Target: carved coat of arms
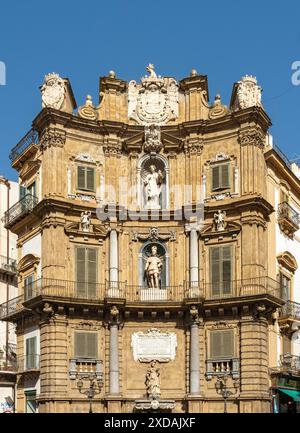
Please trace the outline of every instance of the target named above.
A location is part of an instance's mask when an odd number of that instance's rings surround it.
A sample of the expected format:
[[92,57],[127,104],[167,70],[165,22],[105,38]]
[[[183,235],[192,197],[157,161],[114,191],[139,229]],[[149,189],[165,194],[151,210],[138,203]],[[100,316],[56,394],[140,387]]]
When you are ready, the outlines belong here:
[[239,108],[243,108],[242,109],[254,106],[261,106],[261,99],[262,87],[258,86],[257,81],[255,77],[246,75],[242,80],[238,82],[238,86],[237,95]]
[[42,103],[42,108],[48,107],[56,109],[61,109],[65,98],[66,90],[64,81],[59,75],[54,73],[49,73],[51,74],[46,75],[44,79],[44,83],[41,87]]
[[164,78],[156,75],[153,64],[149,64],[147,70],[151,75],[141,78],[141,84],[137,84],[134,80],[130,81],[128,91],[128,117],[135,120],[140,124],[146,125],[149,124],[163,124],[170,120],[175,120],[178,116],[178,85],[175,79],[171,78]]

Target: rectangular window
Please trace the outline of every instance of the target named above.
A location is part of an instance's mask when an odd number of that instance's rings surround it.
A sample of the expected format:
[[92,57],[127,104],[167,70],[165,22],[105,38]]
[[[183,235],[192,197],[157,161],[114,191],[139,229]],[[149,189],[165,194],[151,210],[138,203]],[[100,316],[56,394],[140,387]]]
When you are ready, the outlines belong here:
[[98,360],[98,334],[95,332],[75,332],[74,343],[74,357],[84,359],[91,359]]
[[25,391],[26,407],[26,413],[36,413],[37,411],[36,393],[35,389],[34,391]]
[[26,192],[27,194],[31,194],[32,196],[36,196],[36,182],[34,181],[33,183],[29,185],[26,189]]
[[77,188],[80,190],[91,191],[95,192],[95,169],[90,167],[84,166],[78,166],[77,169]]
[[229,167],[230,167],[229,163],[225,163],[227,164],[219,164],[212,166],[212,178],[211,183],[212,187],[212,191],[216,191],[221,190],[228,189],[230,188],[230,184]]
[[234,337],[234,330],[226,330],[224,331],[210,331],[210,348],[209,359],[233,358],[235,356]]
[[76,247],[76,270],[77,292],[77,297],[88,298],[96,298],[97,276],[97,250],[94,248]]
[[25,361],[26,370],[34,369],[38,368],[38,364],[37,345],[37,337],[26,338],[26,363]]
[[25,300],[28,300],[33,298],[34,296],[34,274],[31,274],[24,279],[24,292]]
[[231,294],[232,290],[232,245],[224,245],[226,246],[210,247],[210,267],[211,289],[211,294],[214,298],[214,296],[227,295]]
[[290,300],[291,285],[291,281],[285,274],[281,273],[280,274],[280,280],[281,292],[281,296],[284,301],[286,301]]

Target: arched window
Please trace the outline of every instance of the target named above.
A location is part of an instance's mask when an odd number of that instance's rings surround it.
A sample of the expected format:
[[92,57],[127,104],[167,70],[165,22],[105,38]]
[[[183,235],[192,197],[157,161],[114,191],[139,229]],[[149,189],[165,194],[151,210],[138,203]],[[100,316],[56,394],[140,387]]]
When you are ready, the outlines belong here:
[[161,155],[144,155],[140,160],[138,166],[137,181],[139,186],[138,191],[138,202],[141,209],[169,209],[169,168],[167,159]]
[[148,288],[150,284],[145,271],[147,259],[152,255],[152,247],[155,246],[157,247],[157,257],[161,260],[162,264],[159,285],[159,289],[163,289],[169,286],[169,256],[166,247],[162,243],[158,242],[154,242],[148,241],[150,242],[145,243],[141,249],[139,255],[139,265],[138,263],[139,268],[138,272],[139,278],[139,286],[144,288]]

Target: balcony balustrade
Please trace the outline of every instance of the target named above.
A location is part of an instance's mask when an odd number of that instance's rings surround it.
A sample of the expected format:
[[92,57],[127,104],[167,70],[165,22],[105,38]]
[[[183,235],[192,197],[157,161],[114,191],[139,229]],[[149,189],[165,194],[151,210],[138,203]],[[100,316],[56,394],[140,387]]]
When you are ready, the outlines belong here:
[[13,275],[15,275],[17,272],[17,261],[8,257],[0,255],[0,271],[6,274]]
[[283,306],[282,307],[280,313],[280,319],[286,319],[290,318],[292,319],[299,320],[300,322],[300,303],[295,302],[291,301],[287,301],[285,305]]
[[185,299],[196,300],[209,301],[252,297],[262,295],[269,295],[280,299],[280,286],[278,282],[268,277],[255,278],[228,282],[210,284],[194,283],[185,282],[181,285],[158,288],[150,288],[133,285],[128,285],[123,282],[116,282],[92,283],[62,280],[57,279],[41,278],[27,285],[23,289],[23,294],[7,302],[0,305],[0,319],[5,319],[17,313],[22,309],[27,308],[28,302],[39,297],[56,299],[65,302],[75,302],[89,304],[94,304],[102,303],[104,299],[113,298],[123,299],[127,302],[178,302],[182,303]]
[[282,231],[287,235],[291,237],[299,228],[300,224],[300,218],[299,213],[297,213],[287,202],[283,202],[279,204],[278,209],[278,223]]
[[15,223],[26,215],[32,212],[33,208],[38,204],[38,198],[30,194],[26,194],[23,198],[16,203],[4,213],[4,219],[3,217],[4,224],[6,228],[9,228]]
[[39,143],[37,130],[31,129],[17,144],[11,151],[9,155],[9,157],[12,163],[20,157],[31,145],[37,146]]
[[208,359],[206,362],[206,377],[209,381],[212,377],[216,376],[221,375],[232,375],[233,378],[238,378],[239,376],[239,358],[223,358],[221,359]]

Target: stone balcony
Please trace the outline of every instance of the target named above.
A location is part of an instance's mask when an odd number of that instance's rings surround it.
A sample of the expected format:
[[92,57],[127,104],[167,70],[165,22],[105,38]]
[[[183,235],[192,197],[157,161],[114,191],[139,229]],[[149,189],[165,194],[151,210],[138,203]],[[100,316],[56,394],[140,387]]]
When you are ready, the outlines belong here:
[[0,272],[4,274],[11,275],[16,275],[17,271],[17,261],[8,257],[0,255]]
[[3,220],[4,222],[5,228],[11,228],[12,226],[26,215],[32,212],[33,208],[38,204],[38,198],[30,194],[26,194],[24,197],[7,210],[4,214]]
[[37,149],[37,148],[39,144],[38,133],[34,129],[30,129],[26,134],[17,144],[11,151],[9,155],[9,158],[11,162],[13,167],[15,167],[18,162],[22,162],[23,160],[27,159],[30,154]]
[[278,209],[278,223],[283,233],[290,237],[293,237],[294,233],[299,229],[300,223],[300,217],[298,213],[286,202],[283,202],[279,204]]
[[44,278],[40,278],[24,288],[21,295],[0,305],[0,320],[14,321],[19,314],[29,314],[32,309],[45,302],[67,306],[71,308],[91,308],[98,309],[103,307],[104,303],[115,303],[134,307],[141,304],[145,306],[172,304],[179,308],[186,304],[202,304],[208,308],[220,308],[224,305],[231,307],[240,306],[247,302],[253,303],[261,301],[275,303],[277,307],[281,307],[283,303],[280,298],[280,287],[278,282],[268,277],[255,278],[215,283],[182,282],[182,284],[158,288],[151,288],[135,285],[129,285],[125,282],[116,282],[92,283]]
[[273,374],[284,374],[295,375],[300,376],[300,356],[290,355],[292,354],[286,353],[282,355],[280,355],[279,365],[270,369],[270,373]]

